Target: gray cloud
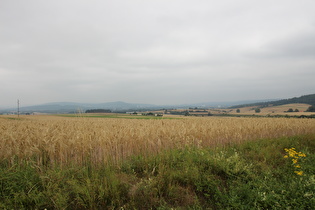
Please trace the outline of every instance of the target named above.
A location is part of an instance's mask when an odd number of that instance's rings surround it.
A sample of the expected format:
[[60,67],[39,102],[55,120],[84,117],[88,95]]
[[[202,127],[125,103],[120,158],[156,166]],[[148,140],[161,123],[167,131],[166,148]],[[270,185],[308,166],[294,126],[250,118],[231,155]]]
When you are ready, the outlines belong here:
[[207,1],[175,0],[171,1],[161,0],[145,1],[141,0],[93,1],[73,0],[61,1],[19,0],[15,1],[3,0],[0,4],[0,104],[5,105],[15,104],[17,97],[29,104],[57,101],[102,102],[121,100],[129,102],[154,103],[160,104],[271,98],[283,98],[313,93],[315,86],[312,80],[315,76],[315,38],[315,16],[313,11],[315,3],[309,0],[295,1],[255,1],[243,0]]
[[314,59],[315,57],[315,24],[312,32],[307,33],[299,34],[289,39],[284,40],[274,44],[273,50],[274,50],[276,55],[278,54],[279,56],[305,59],[306,58],[310,58]]

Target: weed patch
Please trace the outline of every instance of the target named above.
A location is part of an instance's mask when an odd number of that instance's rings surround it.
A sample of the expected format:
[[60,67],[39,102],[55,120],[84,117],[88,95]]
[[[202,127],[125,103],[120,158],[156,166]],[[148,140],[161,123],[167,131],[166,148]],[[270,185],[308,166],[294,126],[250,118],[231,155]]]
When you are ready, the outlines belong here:
[[[91,152],[83,153],[79,163],[73,162],[66,167],[56,161],[52,164],[50,158],[43,164],[35,158],[15,158],[1,161],[0,174],[0,208],[5,209],[162,209],[284,209],[312,209],[315,205],[315,152],[315,135],[303,135],[299,136],[264,139],[214,147],[190,144],[182,147],[163,150],[158,153],[133,155],[116,163],[108,164],[93,164]],[[302,174],[295,172],[302,170]]]

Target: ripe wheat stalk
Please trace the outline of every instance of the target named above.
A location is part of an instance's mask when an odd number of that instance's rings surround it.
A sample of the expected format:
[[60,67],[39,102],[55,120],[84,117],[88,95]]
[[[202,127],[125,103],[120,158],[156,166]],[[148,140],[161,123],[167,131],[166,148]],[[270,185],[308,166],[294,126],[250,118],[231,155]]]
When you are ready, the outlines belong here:
[[100,119],[90,118],[68,118],[48,116],[32,116],[17,120],[13,120],[5,119],[0,117],[0,160],[12,164],[16,161],[29,160],[35,161],[39,166],[44,165],[55,165],[66,166],[70,164],[88,164],[97,165],[111,163],[118,163],[133,155],[142,155],[147,156],[158,153],[164,150],[176,148],[182,148],[186,146],[208,147],[225,144],[265,138],[274,138],[286,136],[315,133],[315,121],[311,119],[259,118],[193,118],[152,120],[138,119],[108,119],[104,118]]

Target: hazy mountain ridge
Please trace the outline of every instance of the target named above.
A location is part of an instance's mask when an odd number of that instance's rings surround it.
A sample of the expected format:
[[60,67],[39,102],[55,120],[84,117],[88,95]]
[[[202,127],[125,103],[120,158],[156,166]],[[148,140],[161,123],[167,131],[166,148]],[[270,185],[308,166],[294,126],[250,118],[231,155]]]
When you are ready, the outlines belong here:
[[[82,111],[83,112],[90,109],[109,109],[115,112],[119,111],[142,110],[146,110],[169,109],[175,109],[177,108],[184,109],[192,107],[206,108],[210,108],[227,107],[232,105],[244,103],[246,101],[232,102],[219,102],[197,103],[193,104],[171,105],[160,105],[148,104],[128,103],[120,101],[115,102],[99,103],[88,103],[66,102],[57,102],[41,104],[42,105],[24,106],[20,107],[20,112],[25,113],[29,112],[29,113],[33,112],[52,113],[70,113]],[[5,113],[17,112],[17,107],[10,108],[0,109],[0,112]],[[256,101],[248,101],[251,102],[258,102]]]
[[[137,104],[127,103],[119,101],[115,102],[101,103],[87,103],[65,102],[56,102],[39,105],[20,107],[20,112],[34,112],[55,113],[64,113],[84,111],[88,109],[109,109],[113,111],[118,111],[134,109],[142,109],[157,108],[157,106],[149,104]],[[0,110],[0,112],[13,112],[17,110],[17,108],[11,108],[9,109],[4,109]]]
[[[249,106],[267,106],[271,104],[275,106],[280,105],[292,103],[306,103],[311,105],[315,105],[315,93],[310,95],[305,95],[300,97],[296,97],[288,99],[283,99],[279,100],[275,99],[238,101],[224,102],[214,102],[198,103],[175,105],[161,105],[133,103],[128,103],[120,101],[103,103],[88,103],[66,102],[56,102],[43,104],[39,105],[29,106],[24,106],[20,107],[20,112],[23,113],[41,112],[44,113],[65,113],[84,112],[91,109],[108,109],[114,112],[135,111],[139,111],[163,109],[187,109],[191,107],[195,108],[195,107],[207,109],[208,108],[239,108]],[[17,112],[17,106],[12,108],[0,109],[0,113],[8,113]]]

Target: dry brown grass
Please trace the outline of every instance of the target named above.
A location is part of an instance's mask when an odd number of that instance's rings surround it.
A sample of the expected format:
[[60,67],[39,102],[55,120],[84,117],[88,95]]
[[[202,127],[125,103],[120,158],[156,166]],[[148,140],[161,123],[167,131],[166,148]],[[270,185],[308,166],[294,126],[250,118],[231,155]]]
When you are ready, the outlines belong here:
[[[258,108],[256,107],[248,107],[240,108],[240,114],[250,114],[265,115],[269,114],[270,115],[278,115],[276,114],[285,115],[306,115],[315,114],[311,112],[305,112],[309,107],[311,105],[307,104],[301,104],[295,103],[293,104],[289,104],[277,106],[273,106],[261,108],[260,107],[261,111],[260,113],[255,113],[255,108]],[[298,108],[299,112],[290,112],[292,113],[287,112],[290,108],[294,110]],[[235,114],[237,109],[234,109],[230,112]]]
[[111,162],[116,163],[133,155],[145,155],[156,154],[163,150],[175,148],[180,148],[191,145],[206,147],[235,142],[241,142],[249,140],[254,140],[262,138],[274,138],[284,136],[289,136],[312,133],[315,133],[315,119],[257,118],[221,118],[217,117],[201,118],[190,117],[181,119],[171,119],[150,120],[140,119],[72,118],[49,116],[24,116],[19,120],[14,120],[0,117],[0,160],[10,163],[19,160],[31,159],[39,165],[56,164],[65,166],[69,164],[84,164],[87,162],[96,165]]

